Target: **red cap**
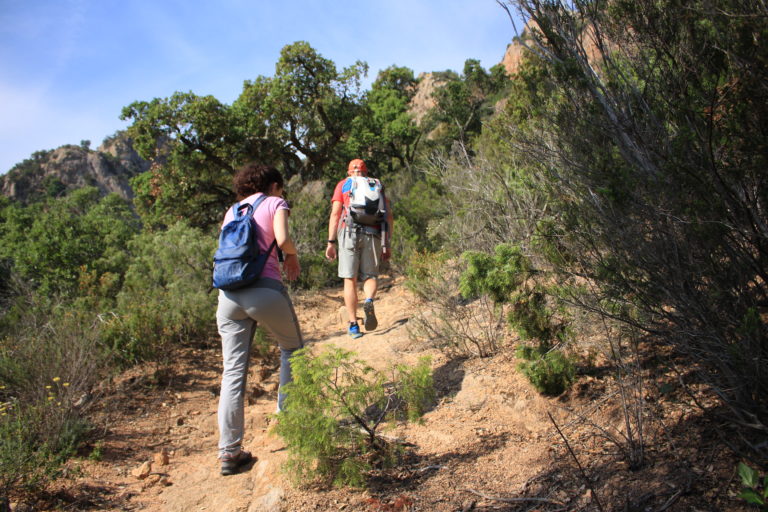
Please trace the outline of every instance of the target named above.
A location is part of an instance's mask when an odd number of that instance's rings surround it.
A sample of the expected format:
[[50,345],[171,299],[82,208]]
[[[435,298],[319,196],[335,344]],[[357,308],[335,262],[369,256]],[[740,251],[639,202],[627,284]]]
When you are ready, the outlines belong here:
[[362,159],[354,159],[349,162],[348,168],[348,172],[356,169],[362,172],[367,172],[367,167],[365,163]]

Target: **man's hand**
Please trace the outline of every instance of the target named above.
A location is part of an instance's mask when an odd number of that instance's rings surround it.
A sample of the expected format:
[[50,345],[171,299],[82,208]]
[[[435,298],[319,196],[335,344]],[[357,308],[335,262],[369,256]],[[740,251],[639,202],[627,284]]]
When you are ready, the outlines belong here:
[[330,261],[332,261],[336,259],[337,255],[335,244],[329,243],[328,242],[325,254],[326,258]]
[[287,280],[292,281],[298,278],[301,270],[299,260],[297,254],[286,254],[284,257],[283,268]]

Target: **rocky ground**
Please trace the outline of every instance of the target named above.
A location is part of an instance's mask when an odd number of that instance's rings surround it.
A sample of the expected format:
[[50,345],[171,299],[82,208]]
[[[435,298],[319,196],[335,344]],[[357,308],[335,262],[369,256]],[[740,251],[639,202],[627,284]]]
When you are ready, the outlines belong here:
[[[318,349],[331,344],[351,350],[375,366],[384,367],[393,362],[412,362],[425,353],[432,356],[438,399],[421,424],[398,424],[387,434],[404,439],[411,447],[398,470],[372,475],[366,490],[294,486],[279,470],[287,455],[282,439],[270,433],[270,418],[275,409],[277,374],[268,361],[256,359],[252,366],[246,412],[246,446],[258,459],[241,474],[222,478],[216,458],[216,413],[220,363],[218,345],[179,348],[168,365],[135,367],[115,380],[99,404],[100,436],[68,468],[68,476],[37,503],[16,503],[15,510],[192,511],[336,511],[403,512],[619,510],[624,511],[687,511],[748,510],[735,496],[740,490],[734,468],[739,460],[721,444],[714,420],[697,406],[710,400],[703,391],[691,396],[677,389],[661,368],[648,375],[643,388],[643,431],[634,434],[635,444],[622,437],[625,413],[611,374],[599,365],[580,375],[571,391],[557,398],[543,397],[515,370],[513,351],[508,349],[486,359],[451,359],[409,336],[409,322],[419,305],[398,279],[385,279],[377,305],[380,328],[355,341],[346,336],[340,314],[342,299],[339,289],[294,297],[306,339]],[[630,469],[630,461],[643,446],[643,465]]]

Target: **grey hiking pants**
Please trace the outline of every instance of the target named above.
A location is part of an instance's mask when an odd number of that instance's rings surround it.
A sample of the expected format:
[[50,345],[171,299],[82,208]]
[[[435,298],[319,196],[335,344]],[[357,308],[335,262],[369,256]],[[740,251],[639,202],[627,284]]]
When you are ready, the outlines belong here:
[[219,440],[219,456],[238,453],[241,448],[244,432],[244,399],[249,363],[249,354],[257,323],[278,343],[281,353],[281,359],[278,398],[278,409],[282,409],[285,396],[281,391],[282,387],[292,380],[290,358],[294,351],[303,346],[303,340],[292,303],[282,283],[274,279],[262,278],[252,286],[234,291],[220,290],[217,311],[217,324],[222,343],[223,370],[218,410]]

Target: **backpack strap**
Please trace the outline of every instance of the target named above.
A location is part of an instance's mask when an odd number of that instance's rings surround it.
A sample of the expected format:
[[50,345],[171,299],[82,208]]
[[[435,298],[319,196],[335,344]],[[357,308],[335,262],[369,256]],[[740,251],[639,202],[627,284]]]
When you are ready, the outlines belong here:
[[[268,196],[262,193],[253,203],[245,203],[243,207],[249,207],[246,211],[253,215],[258,208],[264,201]],[[275,237],[266,252],[267,257],[272,250],[277,246]],[[238,212],[238,208],[240,207],[240,203],[235,204],[235,215],[237,218]],[[282,251],[278,248],[277,250],[280,261],[282,261],[280,258]]]

